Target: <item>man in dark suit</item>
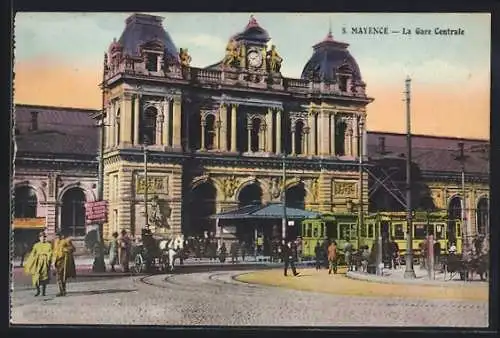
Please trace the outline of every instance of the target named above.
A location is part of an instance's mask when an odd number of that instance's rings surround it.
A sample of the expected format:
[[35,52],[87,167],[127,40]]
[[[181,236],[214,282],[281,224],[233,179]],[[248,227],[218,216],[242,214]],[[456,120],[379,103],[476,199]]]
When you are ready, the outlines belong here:
[[296,272],[295,262],[297,259],[297,249],[296,245],[295,245],[290,242],[288,242],[283,248],[282,252],[283,254],[283,258],[285,266],[284,267],[284,276],[287,276],[288,268],[289,267],[291,267],[293,275],[296,276],[300,273]]

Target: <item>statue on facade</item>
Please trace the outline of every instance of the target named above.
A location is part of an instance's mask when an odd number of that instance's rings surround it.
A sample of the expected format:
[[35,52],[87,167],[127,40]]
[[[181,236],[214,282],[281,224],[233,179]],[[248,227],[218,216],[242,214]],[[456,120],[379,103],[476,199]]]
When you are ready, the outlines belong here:
[[228,43],[226,47],[226,53],[224,58],[223,61],[224,66],[226,66],[235,67],[240,65],[240,58],[241,52],[240,45],[233,39],[231,39]]
[[318,201],[319,191],[319,183],[317,178],[316,178],[312,180],[311,185],[311,191],[313,199],[316,203]]
[[224,180],[223,188],[224,190],[225,197],[228,198],[234,196],[236,190],[238,185],[238,183],[235,177],[236,176],[231,176],[231,177]]
[[276,50],[276,46],[272,45],[270,50],[267,53],[266,60],[267,58],[268,71],[271,72],[279,73],[281,68],[281,65],[283,60]]
[[179,56],[180,62],[182,67],[190,67],[190,63],[192,59],[188,52],[188,49],[184,48],[180,48]]
[[273,198],[277,198],[280,196],[282,188],[281,185],[280,178],[275,177],[277,178],[271,178],[271,194]]
[[156,227],[163,227],[165,223],[165,218],[161,210],[159,199],[157,195],[156,195],[152,198],[151,205],[151,212],[149,215],[148,224],[150,224]]

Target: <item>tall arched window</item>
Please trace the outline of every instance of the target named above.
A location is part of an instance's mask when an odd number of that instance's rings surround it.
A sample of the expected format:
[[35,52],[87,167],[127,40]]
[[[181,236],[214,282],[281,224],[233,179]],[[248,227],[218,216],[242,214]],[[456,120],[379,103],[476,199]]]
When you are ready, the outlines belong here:
[[341,156],[345,155],[345,136],[347,128],[347,126],[345,122],[344,121],[340,121],[336,123],[335,134],[335,154]]
[[214,148],[215,142],[215,137],[216,133],[215,128],[215,119],[214,115],[210,114],[206,116],[205,123],[206,123],[205,128],[205,149],[206,149],[210,150]]
[[304,152],[304,141],[305,137],[304,132],[304,123],[300,120],[296,122],[295,129],[295,141],[294,139],[295,145],[295,150],[296,154],[303,154]]
[[153,107],[148,107],[144,112],[141,122],[142,122],[141,131],[140,143],[145,144],[156,144],[157,115],[158,113],[157,109]]
[[118,109],[115,115],[115,136],[114,134],[115,140],[115,144],[118,145],[120,144],[121,127],[120,123],[121,123],[120,119],[121,119],[120,109]]
[[259,151],[259,139],[261,126],[261,122],[259,118],[255,118],[252,120],[251,139],[251,149],[249,149],[253,152],[255,152]]
[[36,191],[32,188],[27,186],[23,186],[15,189],[14,202],[14,218],[33,218],[37,217],[37,200]]
[[488,199],[484,197],[479,200],[477,207],[476,220],[476,221],[478,232],[478,233],[483,234],[484,234],[488,233],[489,221],[489,206]]
[[85,204],[86,200],[85,195],[82,189],[76,187],[70,189],[65,192],[62,198],[61,223],[61,231],[68,236],[85,236]]

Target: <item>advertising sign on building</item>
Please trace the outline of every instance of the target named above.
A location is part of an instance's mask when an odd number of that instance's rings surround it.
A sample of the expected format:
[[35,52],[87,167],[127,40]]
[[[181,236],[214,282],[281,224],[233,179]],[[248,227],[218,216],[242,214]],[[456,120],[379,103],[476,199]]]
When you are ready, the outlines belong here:
[[85,209],[86,223],[87,225],[92,224],[98,224],[107,222],[107,214],[108,214],[107,210],[108,208],[107,201],[98,201],[94,202],[89,202],[85,203]]
[[15,218],[13,221],[13,229],[44,229],[46,226],[46,218],[44,217],[38,217],[34,218]]

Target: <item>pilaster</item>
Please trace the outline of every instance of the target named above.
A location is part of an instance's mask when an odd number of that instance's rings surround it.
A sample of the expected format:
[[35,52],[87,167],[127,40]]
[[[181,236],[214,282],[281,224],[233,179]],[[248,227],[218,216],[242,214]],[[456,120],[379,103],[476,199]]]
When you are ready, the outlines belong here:
[[359,130],[358,117],[357,119],[356,117],[352,119],[353,131],[353,140],[352,153],[354,157],[357,157],[358,156],[359,138]]
[[220,136],[219,134],[220,141],[220,145],[219,149],[223,151],[228,151],[227,143],[228,131],[228,123],[227,119],[228,111],[228,107],[224,104],[223,103],[220,107],[219,111],[221,128],[220,129]]
[[118,177],[119,191],[117,207],[119,215],[118,216],[118,224],[119,230],[125,229],[129,230],[133,229],[131,214],[132,209],[133,193],[132,188],[133,182],[132,178],[133,174],[132,170],[127,168],[123,168],[118,172]]
[[239,107],[235,104],[232,104],[231,108],[231,152],[237,152],[237,107]]
[[320,175],[318,181],[319,189],[317,193],[318,195],[319,211],[324,213],[331,212],[333,207],[331,198],[332,194],[332,185],[331,183],[332,179],[332,175],[324,170]]
[[135,95],[134,100],[134,128],[133,126],[134,131],[134,135],[133,144],[138,146],[139,142],[139,136],[140,124],[141,106],[140,102],[141,100],[141,96],[139,95]]
[[277,154],[281,154],[282,152],[282,143],[281,145],[282,137],[282,126],[281,113],[282,113],[280,109],[277,109],[276,114],[276,133],[275,137],[276,147],[276,152]]
[[273,150],[273,133],[272,135],[273,129],[272,123],[273,119],[272,116],[273,112],[272,108],[268,108],[266,116],[266,140],[265,151],[268,152],[272,152]]
[[171,146],[170,141],[170,131],[169,124],[171,111],[170,113],[170,99],[165,97],[163,101],[162,102],[162,109],[164,117],[162,126],[163,130],[162,137],[162,144],[165,146],[169,147]]
[[317,137],[317,125],[315,116],[315,112],[311,111],[310,111],[308,119],[309,119],[310,133],[310,138],[309,143],[310,147],[310,151],[309,155],[316,155],[317,153],[317,149],[316,145],[317,145],[316,141]]
[[126,146],[130,146],[132,143],[132,104],[131,95],[126,94],[121,97],[120,123],[120,143]]
[[334,111],[329,117],[330,121],[329,120],[330,126],[330,139],[331,143],[330,150],[330,154],[333,156],[337,155],[336,154],[335,148],[336,146],[335,141],[336,143],[336,115]]
[[320,154],[323,155],[329,155],[329,144],[331,135],[329,135],[328,113],[324,111],[321,111],[319,117],[320,132],[318,140],[319,141],[320,149]]
[[180,149],[181,147],[181,98],[179,95],[178,97],[174,97],[173,104],[173,126],[172,130],[173,138],[172,147],[176,149]]
[[172,171],[171,181],[171,186],[172,192],[169,194],[172,198],[170,208],[171,206],[170,229],[171,233],[176,234],[180,234],[182,231],[181,225],[182,217],[182,200],[183,196],[182,187],[182,170],[180,166]]

